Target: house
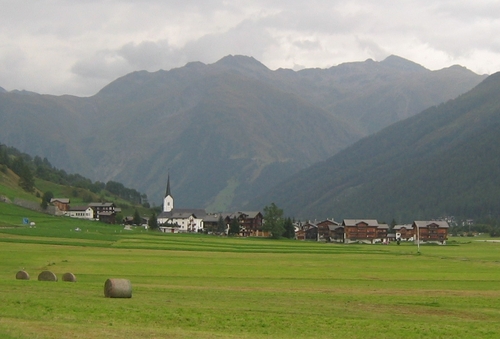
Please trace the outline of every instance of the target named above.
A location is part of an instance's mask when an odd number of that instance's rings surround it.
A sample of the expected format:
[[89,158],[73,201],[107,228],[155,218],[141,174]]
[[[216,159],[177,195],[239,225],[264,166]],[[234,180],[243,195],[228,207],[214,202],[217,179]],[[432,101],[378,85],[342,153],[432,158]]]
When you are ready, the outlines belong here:
[[356,219],[344,219],[342,225],[344,228],[344,238],[345,243],[359,242],[372,244],[378,242],[386,242],[387,240],[388,225],[383,224],[379,225],[378,221],[373,219],[364,219],[360,220]]
[[331,242],[335,242],[342,243],[345,241],[344,236],[344,227],[341,225],[330,225],[328,226],[329,230],[329,239],[327,239]]
[[157,220],[160,230],[164,232],[201,232],[204,226],[203,219],[208,214],[202,209],[174,209],[174,199],[171,193],[170,182],[169,176],[168,175],[167,186],[163,206],[163,211],[157,215]]
[[333,220],[327,219],[320,222],[316,223],[317,227],[318,227],[319,239],[324,239],[328,240],[330,237],[330,226],[338,226],[341,224]]
[[447,221],[414,221],[412,225],[413,231],[415,235],[414,241],[422,243],[430,243],[445,244],[447,239],[449,225]]
[[216,213],[217,214],[207,214],[203,219],[203,228],[206,233],[211,234],[217,234],[222,233],[218,231],[219,225],[219,218],[222,217],[224,225],[225,225],[224,232],[225,234],[228,226],[224,220],[224,215]]
[[60,211],[68,211],[70,208],[70,199],[66,198],[51,198],[50,203],[57,207]]
[[395,233],[396,240],[411,241],[413,240],[414,233],[412,224],[402,224],[400,225],[395,225],[393,229]]
[[[340,223],[332,219],[327,219],[320,222],[316,223],[317,227],[318,227],[319,239],[323,239],[329,241],[330,241],[333,236],[337,238],[338,238],[338,234]],[[343,232],[343,228],[341,228],[342,230]]]
[[240,225],[240,231],[239,235],[244,237],[253,236],[258,236],[265,237],[270,236],[269,232],[262,230],[263,222],[263,216],[260,212],[254,211],[248,211],[246,212],[237,212],[229,214],[226,214],[224,219],[226,224],[229,225],[234,218],[236,218]]
[[299,229],[295,232],[295,236],[297,240],[313,240],[317,241],[318,239],[318,225],[309,221],[304,224],[300,225]]
[[88,206],[92,208],[93,212],[93,219],[108,223],[113,224],[116,222],[115,217],[116,216],[115,205],[114,203],[108,203],[102,202],[104,203],[90,203]]
[[78,218],[82,219],[93,220],[94,218],[94,213],[93,209],[89,206],[73,206],[75,207],[70,207],[68,210],[64,211],[64,215],[67,216],[74,218]]

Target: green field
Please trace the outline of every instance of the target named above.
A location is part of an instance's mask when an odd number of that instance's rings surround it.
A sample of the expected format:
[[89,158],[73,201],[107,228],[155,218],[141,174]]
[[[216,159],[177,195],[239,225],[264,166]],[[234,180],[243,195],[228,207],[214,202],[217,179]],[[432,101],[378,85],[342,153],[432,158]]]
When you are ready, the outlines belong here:
[[[500,244],[472,238],[461,238],[445,246],[421,246],[420,256],[413,244],[369,245],[348,245],[262,239],[243,239],[196,235],[181,235],[150,233],[142,230],[124,231],[121,227],[41,215],[0,202],[0,338],[318,338],[498,338],[500,334]],[[132,299],[104,299],[103,286],[107,278],[127,278],[133,283]],[[64,273],[71,272],[77,276],[78,282],[38,282],[37,277],[42,270],[51,270],[61,278]],[[30,281],[15,280],[15,274],[23,268],[32,276]],[[36,229],[20,225],[24,216],[36,221]]]

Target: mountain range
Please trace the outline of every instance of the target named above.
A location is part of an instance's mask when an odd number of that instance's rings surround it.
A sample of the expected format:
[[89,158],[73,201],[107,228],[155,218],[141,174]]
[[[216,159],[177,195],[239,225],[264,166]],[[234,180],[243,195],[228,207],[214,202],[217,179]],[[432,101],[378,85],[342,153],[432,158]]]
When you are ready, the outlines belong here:
[[164,193],[167,175],[171,176],[172,191],[179,206],[205,208],[210,211],[222,211],[240,208],[279,182],[319,161],[327,159],[362,138],[379,131],[384,127],[412,116],[431,106],[450,100],[474,87],[485,78],[459,66],[433,71],[396,56],[391,56],[380,62],[371,60],[343,64],[327,69],[307,69],[296,71],[286,69],[270,70],[254,58],[242,56],[228,56],[213,64],[194,62],[180,68],[154,72],[138,71],[115,80],[92,97],[42,95],[24,91],[0,91],[0,142],[30,154],[48,158],[54,166],[101,181],[115,180],[147,193],[151,202],[160,203]]
[[496,73],[485,80],[472,90],[446,103],[432,107],[410,118],[392,125],[359,141],[325,161],[316,164],[293,176],[255,201],[256,205],[272,201],[286,210],[293,211],[295,216],[305,218],[311,217],[362,218],[376,219],[390,222],[394,219],[398,222],[407,222],[447,216],[458,216],[462,218],[499,218],[500,200],[500,73]]

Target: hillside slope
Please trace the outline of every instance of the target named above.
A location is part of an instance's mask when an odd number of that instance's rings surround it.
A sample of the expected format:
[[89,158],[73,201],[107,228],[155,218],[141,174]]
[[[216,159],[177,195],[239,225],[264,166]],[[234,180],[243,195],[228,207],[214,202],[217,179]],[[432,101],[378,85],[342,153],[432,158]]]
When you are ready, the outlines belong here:
[[436,218],[445,215],[453,215],[476,218],[494,216],[499,216],[498,207],[500,203],[500,113],[500,72],[489,77],[474,89],[456,99],[429,109],[411,118],[393,125],[356,143],[329,159],[301,172],[273,189],[261,198],[254,201],[254,205],[262,205],[272,201],[298,217],[377,218],[388,222],[394,218],[399,222],[407,222],[416,219]]
[[172,175],[172,188],[178,203],[186,207],[206,207],[214,211],[238,208],[273,184],[318,161],[324,160],[357,140],[390,124],[413,115],[428,107],[453,98],[475,86],[484,77],[457,66],[439,71],[431,71],[407,60],[393,56],[381,62],[367,61],[340,65],[326,70],[309,69],[296,72],[283,69],[272,71],[253,58],[241,56],[228,56],[211,65],[194,62],[177,69],[150,73],[143,71],[131,73],[111,83],[91,98],[79,98],[68,96],[56,97],[23,92],[0,93],[0,141],[28,153],[46,157],[57,167],[101,181],[116,180],[147,193],[151,201],[161,204],[169,168]]

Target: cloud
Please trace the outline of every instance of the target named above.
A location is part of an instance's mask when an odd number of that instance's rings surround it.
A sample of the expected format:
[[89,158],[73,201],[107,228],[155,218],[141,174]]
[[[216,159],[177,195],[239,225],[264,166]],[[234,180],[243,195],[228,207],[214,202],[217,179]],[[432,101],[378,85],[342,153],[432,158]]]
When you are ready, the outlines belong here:
[[343,62],[360,61],[370,58],[380,60],[391,54],[400,55],[433,70],[455,64],[461,64],[477,72],[493,73],[500,69],[500,3],[487,0],[468,1],[462,0],[410,0],[397,2],[386,0],[376,2],[365,0],[342,1],[338,0],[313,0],[307,1],[287,0],[256,0],[238,1],[216,0],[184,0],[106,1],[88,0],[80,1],[60,0],[27,2],[23,1],[3,0],[0,15],[0,85],[6,89],[23,88],[43,93],[91,95],[116,78],[137,70],[153,71],[182,66],[189,61],[214,62],[228,54],[240,54],[252,56],[271,68],[330,67]]

